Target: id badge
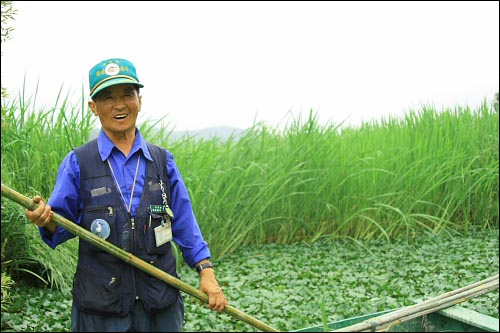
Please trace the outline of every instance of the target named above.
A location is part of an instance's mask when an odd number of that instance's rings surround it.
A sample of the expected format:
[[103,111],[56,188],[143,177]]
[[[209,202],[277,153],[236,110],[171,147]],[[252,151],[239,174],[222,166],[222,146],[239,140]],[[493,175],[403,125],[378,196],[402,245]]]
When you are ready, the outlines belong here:
[[156,243],[156,247],[158,247],[172,240],[172,235],[171,222],[169,221],[159,226],[154,228],[155,237]]

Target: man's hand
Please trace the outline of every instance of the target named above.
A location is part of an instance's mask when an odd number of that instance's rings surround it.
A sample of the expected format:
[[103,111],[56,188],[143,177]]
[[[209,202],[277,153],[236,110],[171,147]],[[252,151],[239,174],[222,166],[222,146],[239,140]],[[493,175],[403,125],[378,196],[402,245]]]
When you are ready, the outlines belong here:
[[208,295],[209,300],[208,307],[212,310],[218,311],[220,312],[224,310],[228,303],[215,277],[214,269],[208,268],[204,269],[200,272],[200,290]]
[[32,198],[34,203],[39,205],[35,210],[31,211],[26,208],[25,214],[28,219],[34,224],[41,227],[48,229],[52,234],[55,233],[57,226],[53,221],[52,223],[53,213],[50,206],[45,204],[40,195],[37,195]]

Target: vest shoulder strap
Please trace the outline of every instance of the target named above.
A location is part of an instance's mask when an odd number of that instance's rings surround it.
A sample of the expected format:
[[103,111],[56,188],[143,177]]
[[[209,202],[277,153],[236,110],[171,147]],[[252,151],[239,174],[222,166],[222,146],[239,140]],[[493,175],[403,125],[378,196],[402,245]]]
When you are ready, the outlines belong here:
[[145,142],[151,155],[153,160],[154,166],[158,176],[166,180],[165,189],[167,196],[169,205],[171,204],[170,199],[171,199],[170,192],[170,188],[168,175],[167,164],[167,159],[166,150],[163,148],[149,142]]
[[[81,179],[85,179],[94,176],[98,176],[108,174],[107,167],[103,164],[99,154],[95,154],[98,150],[97,139],[94,139],[83,145],[74,149],[75,153],[77,157],[80,168],[81,175]],[[90,169],[93,175],[89,174]]]
[[164,178],[168,179],[168,177],[166,167],[166,162],[167,162],[165,149],[162,148],[156,145],[149,142],[146,142],[146,144],[150,153],[152,157],[155,168],[158,174]]

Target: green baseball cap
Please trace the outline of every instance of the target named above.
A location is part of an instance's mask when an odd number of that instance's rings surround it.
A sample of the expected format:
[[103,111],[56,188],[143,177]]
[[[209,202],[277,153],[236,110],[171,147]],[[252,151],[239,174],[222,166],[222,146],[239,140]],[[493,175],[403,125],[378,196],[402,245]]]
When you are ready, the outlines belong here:
[[105,88],[118,84],[134,84],[141,88],[144,87],[139,81],[136,72],[135,66],[128,60],[117,58],[113,58],[111,59],[103,60],[93,67],[89,72],[90,96],[93,97],[100,91]]

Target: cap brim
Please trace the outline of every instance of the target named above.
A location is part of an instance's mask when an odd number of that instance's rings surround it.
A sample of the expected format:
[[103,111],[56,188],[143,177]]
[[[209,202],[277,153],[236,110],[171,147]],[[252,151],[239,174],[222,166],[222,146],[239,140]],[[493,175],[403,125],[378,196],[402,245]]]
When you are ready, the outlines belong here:
[[145,86],[132,79],[124,78],[114,78],[102,83],[102,84],[97,87],[90,96],[93,97],[100,91],[106,88],[114,85],[123,84],[133,84],[141,88]]

